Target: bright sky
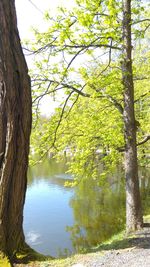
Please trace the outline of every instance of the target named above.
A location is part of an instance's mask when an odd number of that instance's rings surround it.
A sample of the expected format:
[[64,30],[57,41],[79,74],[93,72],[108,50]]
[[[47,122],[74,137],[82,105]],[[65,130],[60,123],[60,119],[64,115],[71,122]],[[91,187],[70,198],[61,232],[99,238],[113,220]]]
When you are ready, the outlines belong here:
[[[65,6],[69,8],[73,6],[74,0],[41,0],[43,1],[35,0],[15,0],[17,13],[18,23],[18,27],[21,39],[27,39],[32,38],[31,28],[35,26],[36,28],[43,29],[44,27],[43,15],[46,10],[50,10],[51,14],[55,16],[56,12],[58,6]],[[49,97],[44,97],[41,103],[41,110],[42,114],[48,115],[52,113],[53,112],[55,107],[58,106],[58,103],[51,101],[53,100]],[[29,69],[30,67],[30,61],[28,61]]]
[[41,0],[43,1],[35,0],[15,0],[17,12],[18,21],[18,25],[20,33],[21,38],[28,38],[29,35],[30,37],[30,30],[32,26],[35,26],[40,28],[40,30],[43,26],[44,25],[43,20],[43,15],[45,11],[50,10],[50,11],[55,17],[56,10],[58,6],[63,6],[61,5],[68,7],[68,8],[72,6],[74,2],[74,0]]

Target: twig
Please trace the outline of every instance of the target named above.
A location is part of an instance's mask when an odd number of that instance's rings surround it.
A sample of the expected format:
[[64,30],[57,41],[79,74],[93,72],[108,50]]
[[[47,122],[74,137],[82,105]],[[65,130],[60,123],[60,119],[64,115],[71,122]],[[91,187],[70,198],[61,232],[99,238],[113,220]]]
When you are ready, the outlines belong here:
[[136,144],[136,146],[139,146],[145,143],[150,140],[150,135],[147,135],[144,139]]
[[57,136],[57,132],[60,125],[61,124],[65,109],[69,99],[74,92],[75,91],[71,91],[67,98],[66,99],[63,107],[61,113],[57,126],[55,132],[54,136],[53,147],[55,147],[55,144]]

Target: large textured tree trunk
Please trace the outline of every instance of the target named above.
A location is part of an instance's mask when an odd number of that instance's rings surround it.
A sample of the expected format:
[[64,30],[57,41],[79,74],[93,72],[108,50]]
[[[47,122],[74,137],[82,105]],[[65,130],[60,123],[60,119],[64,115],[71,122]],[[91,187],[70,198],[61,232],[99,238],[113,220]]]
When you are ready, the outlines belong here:
[[124,59],[123,57],[122,71],[123,75],[124,97],[124,114],[123,112],[125,131],[125,167],[126,189],[126,227],[128,232],[133,231],[141,227],[143,223],[142,217],[142,213],[140,196],[138,174],[137,152],[136,141],[136,123],[134,111],[134,89],[132,69],[132,55],[131,32],[131,0],[123,0],[123,53]]
[[27,181],[28,156],[29,150],[29,140],[31,128],[31,98],[30,79],[28,75],[28,71],[21,47],[18,33],[14,0],[0,0],[0,252],[11,258],[19,249],[24,243],[24,237],[22,225],[23,221],[23,210]]

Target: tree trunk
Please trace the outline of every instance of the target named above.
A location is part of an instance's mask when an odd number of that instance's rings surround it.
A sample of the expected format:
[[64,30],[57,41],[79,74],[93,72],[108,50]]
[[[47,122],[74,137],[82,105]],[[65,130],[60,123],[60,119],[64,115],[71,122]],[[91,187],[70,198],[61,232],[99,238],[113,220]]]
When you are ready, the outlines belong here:
[[132,69],[132,55],[131,32],[131,0],[123,0],[123,58],[122,69],[124,92],[124,112],[123,112],[125,132],[125,167],[126,189],[126,226],[127,232],[133,231],[137,229],[142,227],[143,223],[142,214],[140,194],[139,186],[138,173],[137,153],[136,140],[136,123],[134,111],[134,89]]
[[22,225],[23,221],[23,208],[25,199],[25,195],[27,183],[28,153],[29,155],[29,140],[31,128],[31,95],[30,80],[27,67],[21,47],[18,33],[14,0],[0,0],[0,252],[6,255],[10,258],[14,256],[15,254],[24,243],[24,237]]

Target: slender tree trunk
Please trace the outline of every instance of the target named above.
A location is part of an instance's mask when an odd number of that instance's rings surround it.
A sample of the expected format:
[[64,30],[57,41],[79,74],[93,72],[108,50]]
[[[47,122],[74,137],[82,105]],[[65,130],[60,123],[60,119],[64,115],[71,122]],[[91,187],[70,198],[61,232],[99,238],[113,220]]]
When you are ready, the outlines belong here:
[[125,135],[125,167],[126,189],[126,226],[127,232],[133,231],[137,229],[142,227],[143,222],[142,215],[141,203],[139,187],[138,172],[137,154],[136,139],[136,123],[134,111],[134,89],[132,69],[132,55],[131,32],[131,0],[123,0],[123,54],[124,56],[122,65],[122,69],[124,92],[124,111],[123,115],[124,119]]
[[28,75],[28,71],[21,47],[18,33],[14,0],[0,0],[0,252],[6,255],[10,258],[15,254],[24,243],[24,237],[22,225],[23,221],[23,210],[27,181],[28,156],[29,150],[29,140],[31,128],[31,98],[30,79]]

